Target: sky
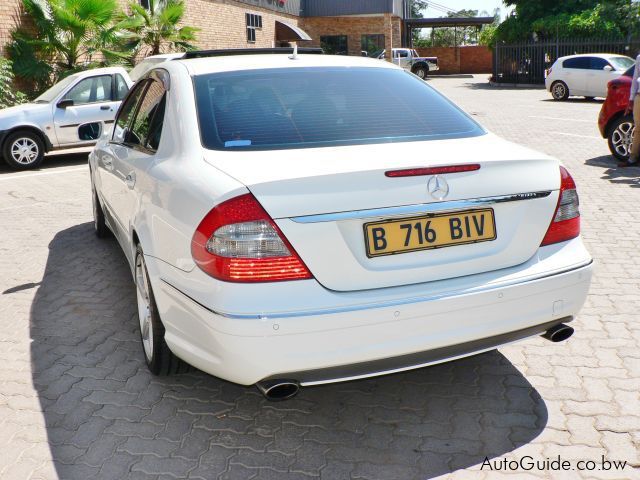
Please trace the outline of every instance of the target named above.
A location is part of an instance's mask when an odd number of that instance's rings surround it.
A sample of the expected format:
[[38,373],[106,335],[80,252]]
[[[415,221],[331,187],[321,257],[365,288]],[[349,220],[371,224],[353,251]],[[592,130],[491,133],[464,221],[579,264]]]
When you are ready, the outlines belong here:
[[[437,0],[436,3],[454,10],[469,9],[482,11],[485,10],[491,15],[495,8],[500,8],[503,20],[505,16],[513,7],[509,7],[509,10],[504,5],[501,0]],[[425,17],[439,17],[447,15],[440,9],[433,8],[429,7],[424,13]]]

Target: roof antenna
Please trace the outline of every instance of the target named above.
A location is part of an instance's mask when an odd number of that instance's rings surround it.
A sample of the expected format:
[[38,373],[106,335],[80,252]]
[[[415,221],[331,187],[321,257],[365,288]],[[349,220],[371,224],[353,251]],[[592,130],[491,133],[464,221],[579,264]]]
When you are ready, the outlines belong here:
[[293,52],[292,55],[289,56],[289,59],[293,60],[297,60],[298,48],[297,42],[294,42]]

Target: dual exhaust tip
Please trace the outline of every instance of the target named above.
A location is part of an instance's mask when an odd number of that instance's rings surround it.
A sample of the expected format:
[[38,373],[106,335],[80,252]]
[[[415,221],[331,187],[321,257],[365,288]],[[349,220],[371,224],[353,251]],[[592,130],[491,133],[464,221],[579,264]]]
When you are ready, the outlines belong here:
[[[256,385],[265,398],[271,401],[280,401],[287,400],[294,397],[300,391],[300,386],[299,381],[283,379],[274,379],[258,382]],[[564,341],[573,335],[574,329],[568,325],[560,323],[552,327],[545,332],[542,337],[555,343]]]

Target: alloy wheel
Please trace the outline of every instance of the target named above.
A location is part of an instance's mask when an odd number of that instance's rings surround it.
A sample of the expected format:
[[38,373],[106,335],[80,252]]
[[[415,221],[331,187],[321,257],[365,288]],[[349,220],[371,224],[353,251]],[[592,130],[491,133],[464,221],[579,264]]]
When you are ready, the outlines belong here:
[[147,360],[151,363],[153,355],[153,325],[151,315],[151,309],[148,280],[143,255],[138,255],[136,261],[136,266],[135,275],[139,322],[143,347]]
[[611,138],[613,149],[622,157],[627,157],[630,153],[632,142],[634,127],[632,122],[629,121],[620,123],[613,131]]
[[14,141],[10,148],[10,153],[14,161],[23,165],[28,165],[36,161],[40,153],[38,145],[33,139],[26,137],[20,137]]
[[559,82],[553,86],[553,94],[554,98],[559,99],[561,99],[565,97],[566,91],[565,85]]

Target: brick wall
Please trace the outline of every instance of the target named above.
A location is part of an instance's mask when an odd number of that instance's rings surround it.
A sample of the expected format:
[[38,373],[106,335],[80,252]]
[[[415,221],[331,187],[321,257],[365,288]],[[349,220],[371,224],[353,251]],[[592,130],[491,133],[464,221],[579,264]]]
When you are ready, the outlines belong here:
[[[275,23],[276,19],[295,25],[299,24],[299,17],[289,15],[245,4],[241,4],[230,0],[188,0],[185,18],[183,23],[201,29],[197,34],[198,41],[196,43],[199,48],[206,49],[231,48],[273,47],[275,40]],[[263,28],[256,30],[256,43],[247,43],[245,12],[262,14]]]
[[300,25],[312,38],[312,42],[305,42],[305,46],[320,47],[320,37],[324,35],[347,35],[348,49],[349,55],[361,56],[361,36],[367,34],[385,34],[385,47],[389,53],[392,47],[400,47],[400,19],[389,15],[382,16],[358,17],[353,16],[343,17],[311,17],[301,19]]
[[462,47],[444,47],[422,48],[416,49],[421,56],[434,56],[438,57],[438,64],[440,69],[437,74],[467,74],[492,73],[492,54],[488,47],[482,46],[464,46]]
[[460,73],[469,74],[492,73],[493,58],[491,50],[485,46],[467,46],[460,48]]
[[0,0],[0,56],[5,56],[5,49],[11,38],[11,32],[19,26],[26,28],[32,28],[30,20],[22,11],[22,0]]

